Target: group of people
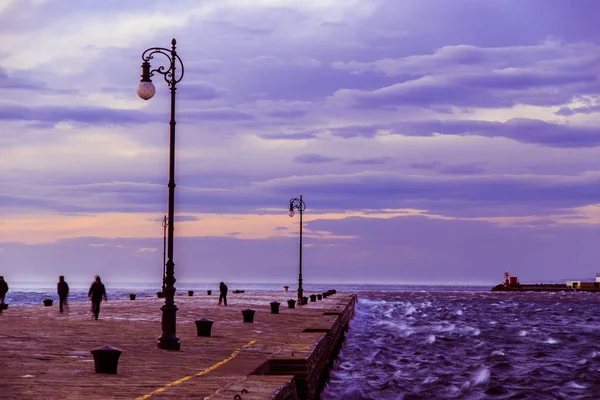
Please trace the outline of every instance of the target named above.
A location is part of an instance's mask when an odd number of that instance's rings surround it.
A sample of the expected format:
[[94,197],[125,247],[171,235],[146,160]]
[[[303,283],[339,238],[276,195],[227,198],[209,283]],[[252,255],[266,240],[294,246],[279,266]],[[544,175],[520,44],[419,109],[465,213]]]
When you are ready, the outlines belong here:
[[[90,287],[88,293],[88,298],[91,300],[93,317],[97,321],[100,310],[100,305],[103,299],[107,301],[106,289],[99,276],[96,274],[94,281]],[[65,276],[60,275],[57,285],[57,292],[59,299],[59,312],[63,314],[65,307],[68,312],[68,307],[69,285],[65,280]],[[219,289],[220,289],[220,293],[218,305],[224,304],[227,307],[227,296],[228,288],[224,282],[220,282]],[[4,304],[5,297],[9,289],[8,285],[3,276],[0,276],[0,304]]]
[[[100,310],[100,305],[102,299],[107,300],[107,297],[105,287],[100,278],[97,274],[88,292],[88,298],[91,300],[93,317],[97,321]],[[57,285],[57,292],[59,299],[59,312],[63,314],[65,307],[68,312],[68,305],[69,285],[65,280],[65,276],[60,275]],[[0,304],[4,304],[6,295],[9,289],[8,285],[3,276],[0,276]]]
[[[106,289],[99,276],[96,274],[94,281],[88,291],[88,297],[91,301],[92,306],[91,311],[95,320],[98,320],[102,299],[107,300]],[[68,309],[67,300],[69,292],[69,287],[63,276],[59,276],[59,280],[57,284],[57,293],[59,297],[59,309],[62,314],[63,312],[63,308],[66,304]]]

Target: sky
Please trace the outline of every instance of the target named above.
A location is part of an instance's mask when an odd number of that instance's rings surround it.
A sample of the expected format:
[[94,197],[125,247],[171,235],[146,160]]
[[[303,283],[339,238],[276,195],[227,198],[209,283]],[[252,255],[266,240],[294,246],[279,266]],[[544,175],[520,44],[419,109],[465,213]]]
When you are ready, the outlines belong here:
[[[600,271],[600,85],[600,3],[596,0],[303,0],[132,0],[128,1],[0,0],[0,273],[9,281],[54,281],[60,273],[72,281],[90,281],[98,273],[106,282],[160,282],[163,268],[163,217],[167,213],[170,97],[168,87],[160,75],[154,77],[156,96],[146,102],[137,96],[142,52],[148,47],[169,47],[173,37],[186,71],[177,87],[174,262],[177,281],[283,282],[293,286],[298,278],[299,217],[288,217],[289,200],[302,195],[307,207],[303,217],[303,274],[306,283],[501,283],[505,270],[525,283],[592,278]],[[156,68],[168,60],[158,54],[151,63]]]

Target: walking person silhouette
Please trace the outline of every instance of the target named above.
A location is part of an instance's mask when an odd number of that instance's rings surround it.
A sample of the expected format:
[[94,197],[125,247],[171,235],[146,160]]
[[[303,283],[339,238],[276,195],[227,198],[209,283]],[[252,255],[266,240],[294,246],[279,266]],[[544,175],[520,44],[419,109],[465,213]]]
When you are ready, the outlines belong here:
[[225,306],[227,306],[227,297],[228,287],[223,283],[225,282],[220,282],[220,293],[219,300],[218,304],[220,305],[223,300]]
[[95,320],[98,320],[100,309],[100,304],[103,297],[107,302],[107,299],[105,287],[102,283],[100,277],[96,274],[95,280],[92,284],[88,292],[88,296],[91,300],[92,304],[92,311],[94,315]]
[[61,275],[57,284],[57,293],[59,297],[59,309],[60,313],[63,313],[63,307],[66,306],[68,312],[68,305],[67,300],[69,293],[69,286],[65,280],[64,276]]
[[9,289],[8,285],[3,276],[0,276],[0,304],[4,304],[5,300],[6,293],[7,293]]

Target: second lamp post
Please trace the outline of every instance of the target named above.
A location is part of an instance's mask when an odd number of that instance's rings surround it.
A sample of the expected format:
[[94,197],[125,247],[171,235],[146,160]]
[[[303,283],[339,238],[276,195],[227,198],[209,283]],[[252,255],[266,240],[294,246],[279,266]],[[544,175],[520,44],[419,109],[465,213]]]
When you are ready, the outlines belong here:
[[297,300],[298,304],[303,304],[302,271],[302,232],[303,224],[302,219],[303,211],[307,208],[303,200],[301,195],[299,198],[294,198],[290,199],[289,204],[289,216],[292,217],[296,214],[294,210],[298,210],[300,215],[299,243],[299,268],[298,287]]

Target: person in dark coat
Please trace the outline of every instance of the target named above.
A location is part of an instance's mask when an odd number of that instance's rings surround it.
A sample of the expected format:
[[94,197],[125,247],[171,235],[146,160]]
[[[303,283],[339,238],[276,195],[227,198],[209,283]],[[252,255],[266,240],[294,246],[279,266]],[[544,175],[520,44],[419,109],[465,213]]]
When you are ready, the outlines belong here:
[[223,283],[225,282],[220,282],[220,295],[218,304],[220,305],[223,300],[225,306],[227,306],[227,297],[228,287]]
[[0,276],[0,304],[4,304],[5,296],[9,289],[7,282],[5,281],[3,276]]
[[95,280],[92,284],[88,292],[88,296],[91,300],[92,304],[92,311],[94,315],[95,320],[98,320],[100,309],[100,304],[103,298],[107,300],[106,292],[104,284],[103,285],[99,276],[95,276]]
[[60,313],[63,313],[63,306],[67,306],[67,311],[68,309],[67,299],[68,297],[69,291],[69,287],[66,281],[65,280],[64,276],[59,276],[59,280],[57,284],[57,293],[59,297],[59,307]]

